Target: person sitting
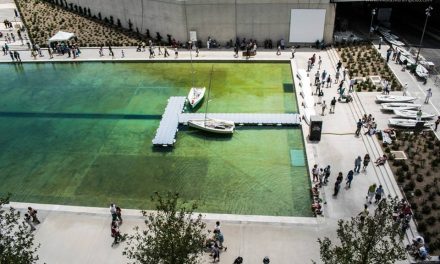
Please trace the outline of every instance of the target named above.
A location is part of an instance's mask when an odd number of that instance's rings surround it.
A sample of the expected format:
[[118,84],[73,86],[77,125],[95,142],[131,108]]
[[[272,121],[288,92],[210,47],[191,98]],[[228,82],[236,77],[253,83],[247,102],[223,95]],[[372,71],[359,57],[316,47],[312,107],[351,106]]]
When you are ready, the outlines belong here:
[[315,213],[313,214],[320,215],[322,214],[322,208],[319,202],[314,202],[316,203],[313,203],[311,207],[313,212]]
[[423,245],[421,248],[420,246],[418,253],[419,253],[419,257],[421,260],[425,260],[427,259],[429,255],[427,250]]
[[364,133],[364,135],[368,135],[367,134],[371,136],[375,134],[376,133],[376,129],[374,127],[370,127],[367,131],[367,132]]
[[384,155],[378,158],[375,162],[376,166],[379,166],[384,165],[387,160],[388,159],[386,155],[384,153]]
[[413,246],[417,248],[424,247],[425,243],[424,239],[423,237],[419,235],[420,236],[416,236],[413,240],[412,238]]

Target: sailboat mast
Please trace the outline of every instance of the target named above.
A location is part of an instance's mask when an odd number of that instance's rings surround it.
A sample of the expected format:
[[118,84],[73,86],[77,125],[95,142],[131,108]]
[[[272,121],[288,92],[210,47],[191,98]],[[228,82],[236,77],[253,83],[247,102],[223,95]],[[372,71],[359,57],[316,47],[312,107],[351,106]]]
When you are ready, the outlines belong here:
[[192,43],[190,40],[190,58],[191,62],[192,78],[192,87],[190,88],[194,88],[194,70],[192,58]]
[[211,86],[213,70],[213,64],[211,70],[210,74],[208,90],[208,94],[206,102],[205,116],[204,119],[204,125],[206,128],[206,122],[208,110],[209,99],[210,97]]

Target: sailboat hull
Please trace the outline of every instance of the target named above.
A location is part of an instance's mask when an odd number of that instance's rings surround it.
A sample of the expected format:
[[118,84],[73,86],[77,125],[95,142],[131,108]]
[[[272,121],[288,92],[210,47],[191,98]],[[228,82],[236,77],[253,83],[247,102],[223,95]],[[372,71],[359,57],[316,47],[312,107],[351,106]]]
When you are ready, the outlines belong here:
[[192,87],[188,95],[188,101],[191,107],[193,108],[197,106],[203,98],[205,93],[206,89],[205,87],[201,88],[198,88]]
[[234,132],[235,126],[234,122],[230,121],[221,120],[215,119],[209,119],[205,120],[201,119],[202,120],[189,120],[188,123],[189,126],[195,128],[208,132],[220,134],[231,134]]

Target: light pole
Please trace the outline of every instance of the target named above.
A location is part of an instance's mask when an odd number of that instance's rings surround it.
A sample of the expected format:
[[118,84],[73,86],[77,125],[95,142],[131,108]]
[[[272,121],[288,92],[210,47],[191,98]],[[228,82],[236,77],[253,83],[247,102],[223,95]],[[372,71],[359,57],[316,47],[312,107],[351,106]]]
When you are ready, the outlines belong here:
[[371,19],[369,31],[369,37],[371,40],[371,34],[373,31],[373,22],[374,16],[376,13],[376,8],[373,8],[371,12]]
[[431,11],[434,9],[430,6],[429,7],[425,9],[425,11],[426,17],[424,26],[420,42],[418,52],[416,58],[416,64],[418,63],[420,51],[421,51],[423,40],[426,28],[429,16],[431,15]]

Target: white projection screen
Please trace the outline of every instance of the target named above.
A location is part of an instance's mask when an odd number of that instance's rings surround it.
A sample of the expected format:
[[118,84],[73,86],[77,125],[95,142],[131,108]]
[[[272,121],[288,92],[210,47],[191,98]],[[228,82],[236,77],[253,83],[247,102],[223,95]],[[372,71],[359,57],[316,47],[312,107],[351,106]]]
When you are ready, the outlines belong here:
[[291,9],[290,31],[289,42],[293,42],[306,43],[316,42],[316,40],[323,40],[325,20],[326,10],[324,9]]

